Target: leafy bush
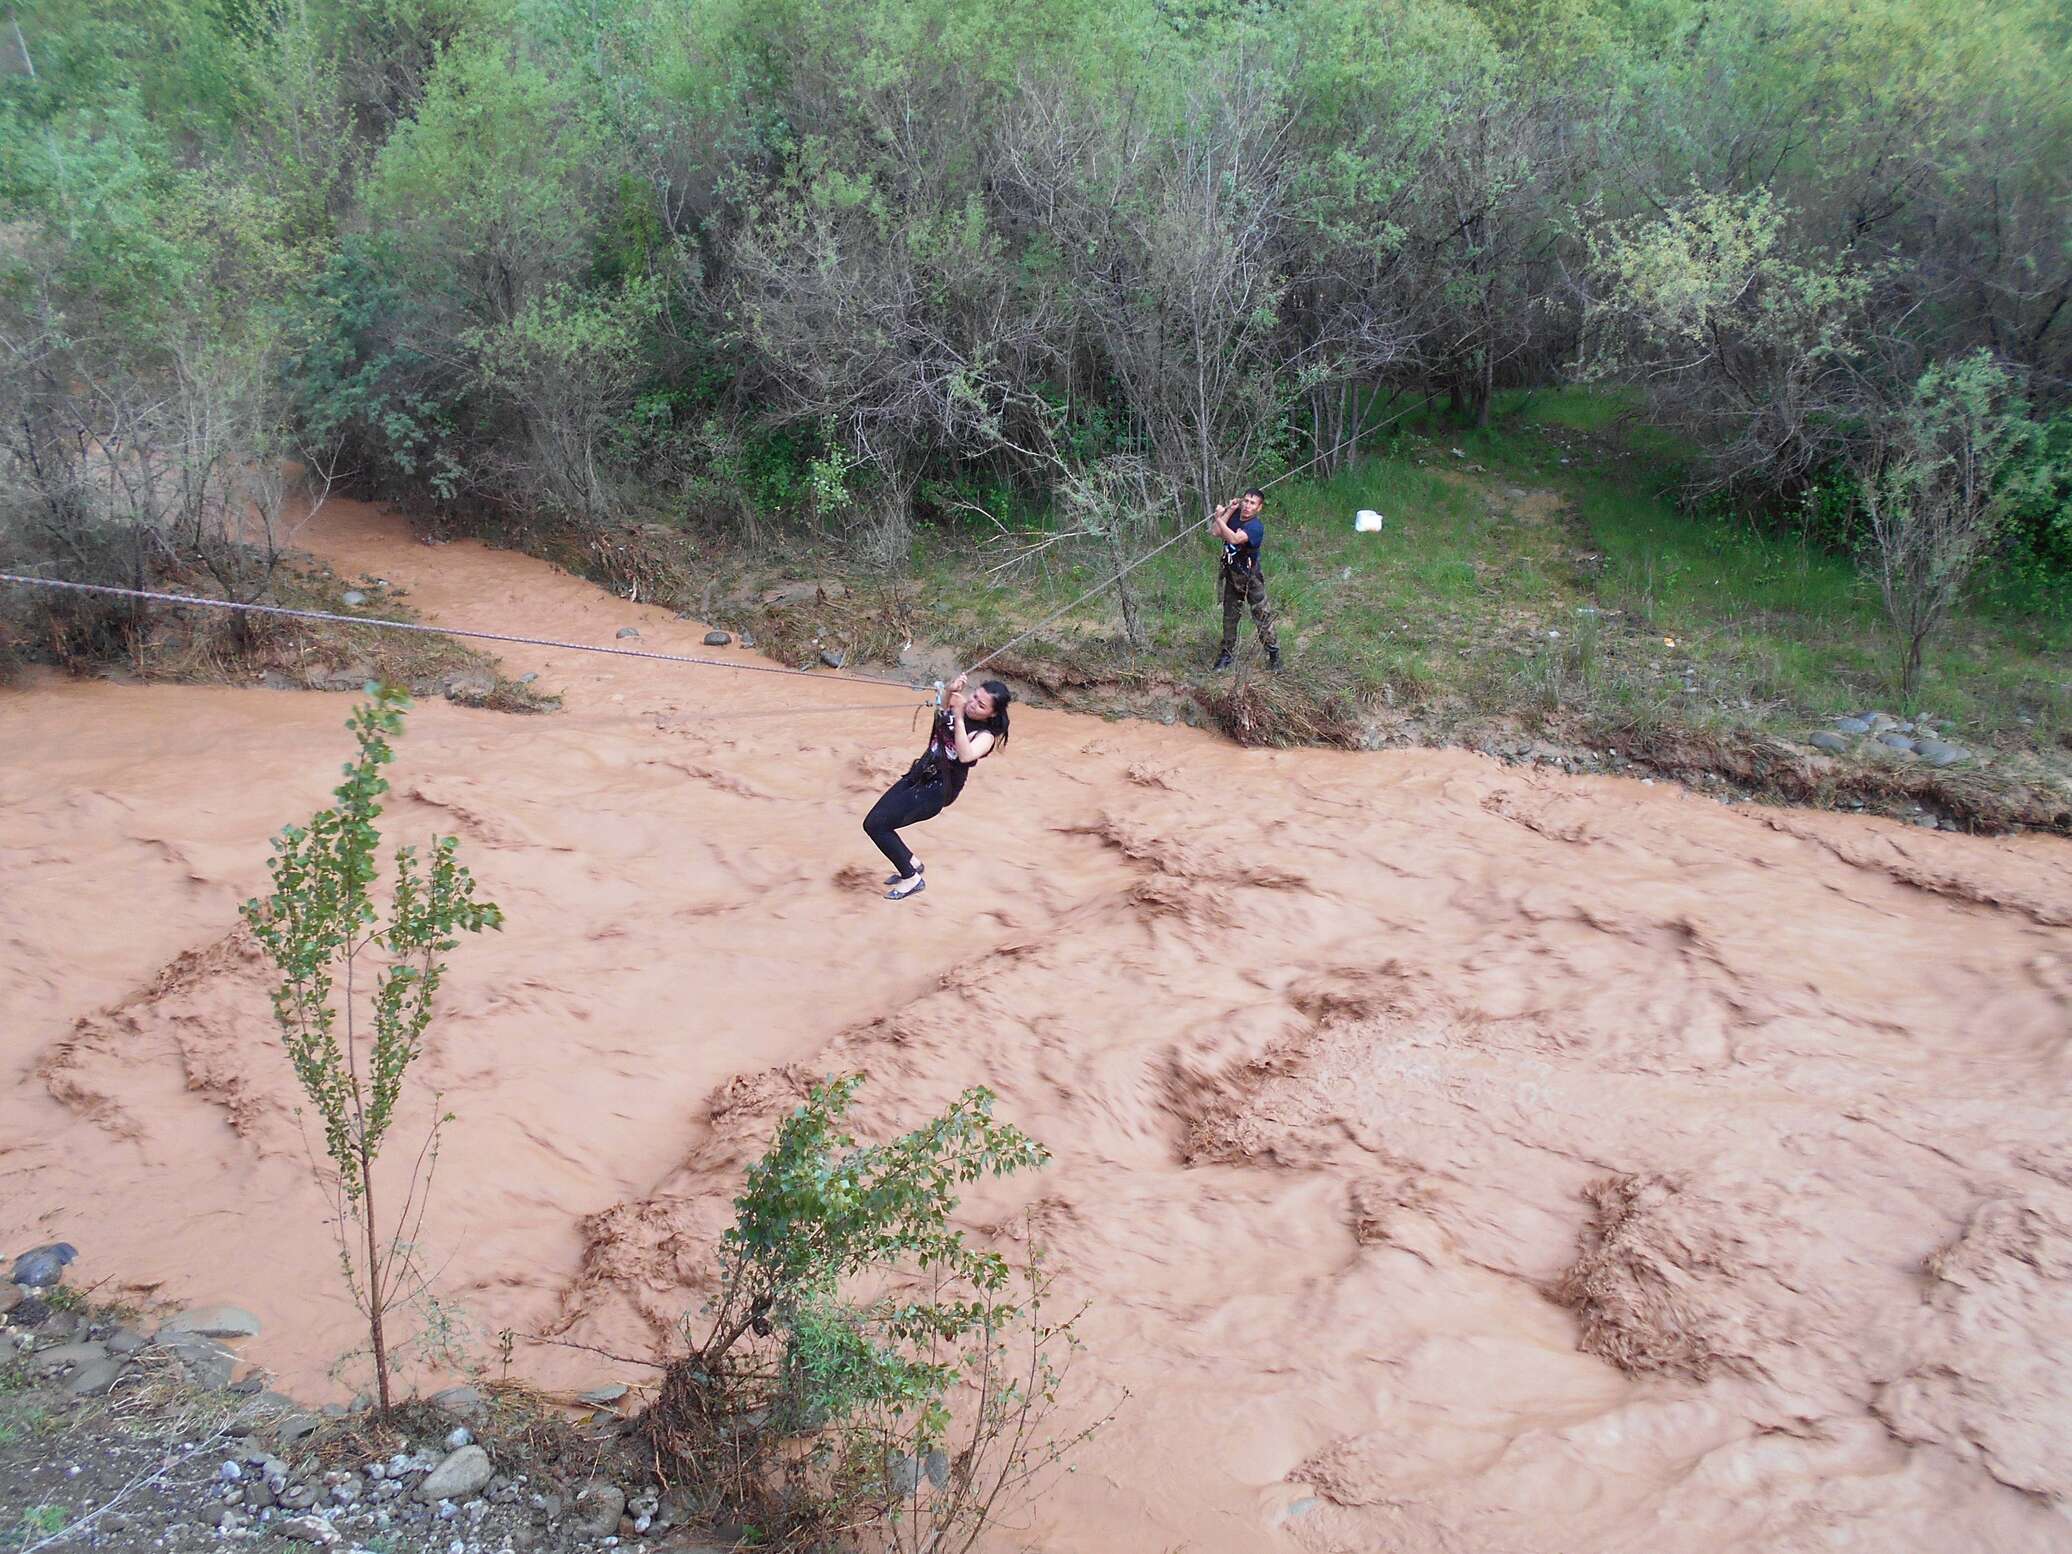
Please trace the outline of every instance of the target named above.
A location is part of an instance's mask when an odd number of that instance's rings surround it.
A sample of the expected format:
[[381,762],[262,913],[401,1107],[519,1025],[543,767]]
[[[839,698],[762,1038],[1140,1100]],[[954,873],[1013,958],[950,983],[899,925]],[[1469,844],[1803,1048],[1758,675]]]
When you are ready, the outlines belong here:
[[861,1144],[844,1126],[862,1075],[825,1081],[779,1127],[735,1202],[738,1218],[722,1239],[718,1288],[704,1336],[669,1371],[646,1426],[662,1460],[708,1481],[732,1484],[742,1513],[790,1548],[868,1529],[889,1548],[950,1554],[969,1548],[1008,1497],[1025,1488],[1091,1431],[1054,1442],[1040,1428],[1056,1402],[1060,1372],[1052,1358],[1073,1348],[1072,1324],[1044,1321],[1046,1278],[1032,1260],[1017,1268],[998,1252],[974,1248],[950,1222],[964,1185],[1041,1165],[1048,1153],[1017,1129],[993,1119],[991,1093],[973,1088],[932,1121],[887,1143]]
[[457,364],[428,352],[422,343],[429,323],[425,297],[409,284],[393,244],[383,239],[352,237],[331,256],[307,297],[305,335],[291,368],[298,417],[312,439],[339,446],[362,487],[387,494],[411,492],[447,505],[467,486],[466,450],[458,426],[464,380]]
[[2003,564],[2010,580],[2034,597],[2072,594],[2072,412],[2062,411],[2043,423],[2032,443],[2018,459],[2007,479],[2010,491],[2004,536]]
[[1880,432],[1862,460],[1860,486],[1873,540],[1865,558],[1903,647],[1902,692],[1910,700],[1918,690],[1926,644],[1940,631],[1978,563],[1999,540],[2014,501],[2042,486],[2050,471],[2034,459],[2037,431],[2006,367],[1981,350],[1955,362],[1932,367],[1920,377],[1909,400]]

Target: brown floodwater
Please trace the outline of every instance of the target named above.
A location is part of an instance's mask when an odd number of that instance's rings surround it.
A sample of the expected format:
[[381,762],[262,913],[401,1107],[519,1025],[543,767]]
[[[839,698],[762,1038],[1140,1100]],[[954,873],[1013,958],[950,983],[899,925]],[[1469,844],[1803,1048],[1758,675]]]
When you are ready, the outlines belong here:
[[[972,1200],[974,1230],[1033,1225],[1065,1298],[1088,1305],[1067,1416],[1118,1416],[1001,1545],[1059,1552],[1566,1554],[1863,1549],[2038,1551],[2072,1548],[2072,1110],[2072,848],[2047,838],[1971,839],[1869,819],[1716,803],[1667,786],[1512,769],[1464,752],[1247,752],[1197,732],[1017,707],[1012,741],[947,814],[909,834],[930,870],[921,898],[887,904],[860,816],[916,750],[911,715],[863,687],[515,648],[503,663],[565,694],[564,712],[531,719],[434,703],[414,710],[392,774],[391,839],[452,833],[509,926],[459,950],[419,1074],[453,1113],[422,1245],[485,1356],[500,1328],[649,1353],[700,1300],[742,1170],[812,1077],[866,1070],[858,1120],[874,1131],[910,1126],[974,1083],[1055,1153],[1051,1166]],[[237,903],[264,888],[268,836],[323,803],[349,750],[343,696],[41,679],[0,694],[0,1009],[10,1081],[0,1096],[0,1249],[61,1237],[80,1247],[75,1283],[248,1305],[265,1324],[246,1352],[311,1401],[354,1390],[333,1364],[354,1342],[320,1190]],[[340,501],[302,539],[344,573],[386,577],[433,621],[611,644],[630,623],[648,648],[699,653],[703,626],[620,600],[513,552],[413,543],[398,519]],[[519,1343],[517,1369],[551,1386],[616,1379],[594,1353]]]

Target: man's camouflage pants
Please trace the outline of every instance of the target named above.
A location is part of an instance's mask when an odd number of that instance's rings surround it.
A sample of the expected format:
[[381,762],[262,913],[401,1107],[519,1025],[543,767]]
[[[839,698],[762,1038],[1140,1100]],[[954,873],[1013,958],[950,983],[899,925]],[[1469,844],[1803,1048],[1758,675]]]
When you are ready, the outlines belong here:
[[1221,577],[1221,598],[1223,617],[1221,651],[1227,655],[1235,649],[1242,611],[1249,606],[1261,644],[1270,653],[1277,652],[1276,636],[1262,571],[1257,566],[1243,567],[1224,566]]

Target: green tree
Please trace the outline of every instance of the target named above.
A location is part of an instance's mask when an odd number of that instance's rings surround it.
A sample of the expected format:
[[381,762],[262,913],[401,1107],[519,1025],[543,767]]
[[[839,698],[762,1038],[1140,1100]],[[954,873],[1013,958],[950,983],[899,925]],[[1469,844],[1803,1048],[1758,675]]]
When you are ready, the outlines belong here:
[[509,323],[545,284],[582,274],[594,228],[594,191],[599,169],[593,118],[563,81],[526,56],[521,43],[493,34],[467,34],[440,55],[415,112],[385,141],[368,175],[364,196],[367,222],[390,237],[411,285],[448,302],[447,339],[456,342],[467,327]]
[[651,278],[637,276],[614,292],[588,293],[552,284],[526,301],[508,325],[470,331],[464,338],[478,361],[481,384],[524,429],[522,437],[502,439],[489,461],[500,493],[516,507],[534,503],[589,525],[599,525],[617,516],[619,473],[628,467],[629,418],[648,368],[644,336],[656,321],[659,288]]
[[1921,375],[1912,392],[1877,430],[1859,460],[1859,484],[1871,531],[1867,561],[1902,649],[1902,692],[1910,702],[1918,692],[1925,649],[1946,621],[1980,560],[1990,553],[2014,505],[2053,477],[2047,467],[2024,457],[2036,446],[2039,431],[2005,366],[1983,351],[1952,362],[1935,364]]
[[1875,332],[1870,313],[1877,278],[1846,258],[1824,259],[1792,241],[1791,213],[1766,192],[1729,196],[1693,192],[1655,217],[1603,224],[1591,238],[1596,292],[1587,313],[1581,369],[1589,375],[1637,380],[1645,386],[1657,419],[1686,431],[1700,451],[1694,481],[1700,492],[1795,489],[1848,448],[1850,430],[1873,393],[1867,380]]
[[375,901],[385,767],[394,759],[390,739],[401,734],[408,698],[384,686],[347,721],[359,748],[335,794],[338,803],[283,831],[274,844],[271,895],[246,902],[241,913],[280,975],[271,999],[290,1064],[319,1118],[338,1203],[341,1265],[352,1296],[367,1320],[380,1408],[392,1407],[387,1314],[425,1286],[413,1255],[445,1115],[437,1113],[397,1214],[385,1224],[377,1207],[375,1163],[396,1119],[409,1066],[420,1055],[450,954],[462,934],[502,927],[502,912],[478,898],[453,838],[437,838],[422,863],[413,847],[396,848],[385,916]]

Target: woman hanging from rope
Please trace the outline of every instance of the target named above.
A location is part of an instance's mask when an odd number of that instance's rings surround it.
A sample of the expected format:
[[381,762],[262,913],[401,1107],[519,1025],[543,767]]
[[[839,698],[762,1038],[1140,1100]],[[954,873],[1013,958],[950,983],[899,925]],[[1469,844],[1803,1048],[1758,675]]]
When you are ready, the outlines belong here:
[[1009,732],[1007,708],[1013,697],[1007,685],[992,679],[967,692],[967,676],[960,675],[948,689],[947,704],[936,713],[927,749],[873,807],[863,824],[867,834],[897,870],[886,879],[888,900],[901,900],[924,889],[923,866],[898,835],[899,829],[935,817],[955,801],[963,787],[969,768],[1007,741]]

